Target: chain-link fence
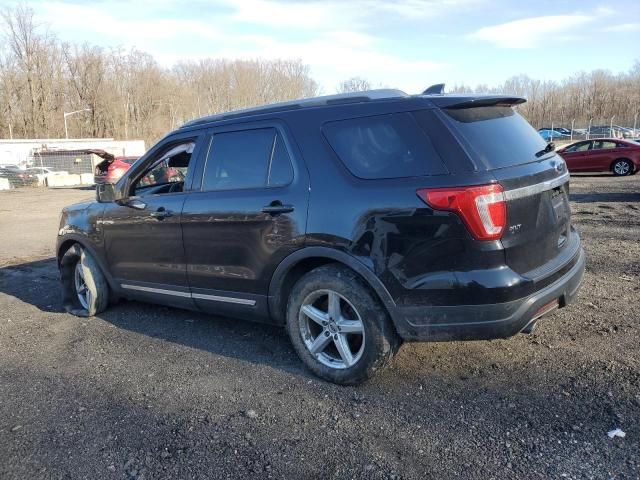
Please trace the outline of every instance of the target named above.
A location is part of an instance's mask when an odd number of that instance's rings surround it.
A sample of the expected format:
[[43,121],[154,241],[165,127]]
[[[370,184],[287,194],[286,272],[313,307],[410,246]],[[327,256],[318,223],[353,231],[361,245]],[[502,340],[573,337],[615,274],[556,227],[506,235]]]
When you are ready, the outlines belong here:
[[96,155],[83,151],[45,151],[32,153],[17,164],[0,165],[0,190],[24,187],[56,187],[86,185],[93,185],[95,168],[104,159]]
[[[124,173],[131,163],[145,152],[145,146],[143,140],[116,140],[108,138],[81,139],[0,139],[0,190],[4,190],[22,187],[57,187],[87,185],[93,185],[95,173],[103,175],[105,170],[117,170],[118,175]],[[105,167],[108,161],[109,169]],[[99,165],[105,168],[97,169]],[[115,178],[115,174],[108,178]]]
[[557,144],[563,144],[581,140],[609,138],[614,138],[628,140],[636,140],[640,139],[640,128],[636,125],[629,126],[614,124],[612,119],[604,120],[591,119],[589,122],[579,122],[575,120],[553,122],[537,130],[543,138],[548,141],[552,141]]

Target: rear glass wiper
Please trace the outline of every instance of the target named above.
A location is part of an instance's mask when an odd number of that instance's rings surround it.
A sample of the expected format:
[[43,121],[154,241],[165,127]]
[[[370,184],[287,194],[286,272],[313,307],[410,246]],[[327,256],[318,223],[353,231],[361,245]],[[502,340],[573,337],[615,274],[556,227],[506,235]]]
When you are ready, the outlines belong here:
[[555,145],[553,142],[549,142],[545,148],[535,153],[536,158],[539,158],[546,154],[555,150]]

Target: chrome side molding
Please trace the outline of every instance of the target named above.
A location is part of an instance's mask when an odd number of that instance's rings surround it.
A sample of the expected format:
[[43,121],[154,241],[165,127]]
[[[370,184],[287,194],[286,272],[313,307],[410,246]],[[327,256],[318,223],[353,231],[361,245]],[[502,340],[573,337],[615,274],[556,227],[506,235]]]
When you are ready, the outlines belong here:
[[246,299],[234,297],[211,295],[186,292],[164,289],[128,284],[120,284],[121,288],[125,289],[165,295],[169,295],[181,297],[214,301],[251,306],[255,306],[256,302],[255,300]]

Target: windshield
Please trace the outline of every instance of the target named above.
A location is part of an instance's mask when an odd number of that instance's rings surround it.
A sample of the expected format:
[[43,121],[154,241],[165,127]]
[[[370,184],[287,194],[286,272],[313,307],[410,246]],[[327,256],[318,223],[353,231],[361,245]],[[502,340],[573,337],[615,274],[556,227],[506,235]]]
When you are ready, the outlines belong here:
[[495,169],[537,161],[536,153],[544,149],[547,144],[535,129],[520,115],[510,107],[498,106],[459,109],[443,109],[450,123],[462,138],[465,148],[471,153],[479,167],[484,166],[487,170]]

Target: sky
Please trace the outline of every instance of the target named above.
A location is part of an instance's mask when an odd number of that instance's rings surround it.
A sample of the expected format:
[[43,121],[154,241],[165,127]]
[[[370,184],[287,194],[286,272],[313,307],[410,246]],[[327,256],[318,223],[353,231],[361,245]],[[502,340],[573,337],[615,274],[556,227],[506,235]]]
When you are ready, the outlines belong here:
[[[494,0],[336,0],[314,1],[272,0],[189,0],[98,0],[90,2],[74,0],[32,0],[27,3],[35,12],[37,21],[44,23],[62,40],[111,47],[136,48],[152,54],[161,65],[170,66],[182,60],[195,60],[206,57],[243,58],[298,58],[310,66],[313,78],[319,82],[323,93],[332,94],[341,80],[356,76],[366,78],[375,86],[400,88],[410,93],[417,93],[434,83],[475,85],[479,84],[498,85],[512,75],[523,74],[543,80],[560,80],[580,71],[607,69],[615,73],[629,70],[635,61],[640,59],[640,0],[620,0],[608,3],[583,0],[520,1]],[[2,0],[3,4],[12,4],[14,0]]]

